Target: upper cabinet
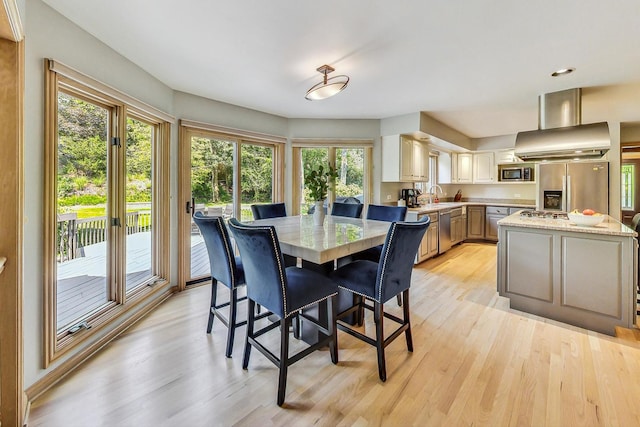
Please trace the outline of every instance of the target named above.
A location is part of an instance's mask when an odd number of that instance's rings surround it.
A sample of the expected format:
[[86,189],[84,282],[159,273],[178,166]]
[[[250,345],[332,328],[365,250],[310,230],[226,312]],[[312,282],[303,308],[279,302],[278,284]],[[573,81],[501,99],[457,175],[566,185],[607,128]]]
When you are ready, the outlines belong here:
[[474,163],[473,158],[474,155],[470,153],[458,153],[456,157],[457,157],[456,180],[457,183],[473,183],[473,167]]
[[495,171],[494,152],[478,152],[473,154],[473,183],[493,183],[495,180]]
[[513,148],[508,150],[500,150],[495,152],[495,162],[497,165],[509,163],[519,163],[523,161],[514,155],[515,151]]
[[464,183],[468,184],[475,183],[492,183],[497,182],[496,177],[496,168],[494,152],[471,152],[467,153],[441,153],[438,157],[438,182],[443,184],[454,183]]
[[382,136],[382,182],[398,182],[427,181],[429,176],[428,171],[428,149],[426,145],[411,138],[400,135]]

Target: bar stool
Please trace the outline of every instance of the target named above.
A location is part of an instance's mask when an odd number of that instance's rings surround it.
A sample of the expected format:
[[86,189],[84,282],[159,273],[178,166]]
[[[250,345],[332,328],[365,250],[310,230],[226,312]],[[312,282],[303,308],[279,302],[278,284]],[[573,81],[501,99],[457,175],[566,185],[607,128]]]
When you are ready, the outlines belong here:
[[[359,260],[340,267],[330,275],[340,288],[361,296],[354,305],[338,314],[338,328],[376,347],[377,352],[379,376],[383,383],[387,379],[386,371],[385,348],[404,332],[408,351],[413,352],[409,307],[409,291],[414,260],[422,238],[430,223],[430,217],[426,216],[418,222],[393,222],[388,232],[379,261]],[[370,337],[351,327],[340,319],[359,312],[364,308],[373,311],[376,330],[375,339]],[[401,294],[403,299],[403,319],[384,311],[384,303]],[[385,339],[384,332],[384,318],[389,319],[401,325]],[[373,301],[372,307],[367,300]]]
[[[211,333],[214,320],[216,316],[228,329],[225,356],[231,357],[236,328],[247,324],[246,320],[237,322],[237,305],[239,301],[245,300],[246,296],[238,298],[238,288],[245,285],[245,279],[243,265],[240,257],[235,257],[226,226],[221,216],[206,216],[201,212],[196,212],[192,218],[200,231],[207,249],[210,266],[212,287],[207,332]],[[229,289],[229,301],[219,304],[217,302],[217,289],[220,282]],[[227,319],[221,310],[229,306],[229,314]]]
[[346,203],[334,202],[331,213],[332,216],[339,216],[355,218],[360,218],[362,213],[363,207],[362,203]]
[[[243,369],[247,369],[252,347],[254,347],[279,368],[277,403],[280,407],[284,402],[288,367],[312,352],[328,345],[332,362],[338,364],[338,352],[336,328],[336,305],[337,285],[326,276],[310,270],[293,266],[285,267],[284,260],[274,226],[257,226],[241,224],[237,219],[231,218],[229,224],[244,262],[248,302],[248,319],[243,364]],[[293,355],[289,356],[289,330],[294,316],[300,316],[314,325],[322,334],[316,343],[312,344]],[[274,354],[258,341],[258,337],[280,326],[280,356]],[[272,323],[255,331],[255,303],[268,310],[266,314],[272,314],[278,317],[281,321]],[[326,302],[327,312],[327,325],[322,325],[316,320],[303,313],[301,309]]]
[[255,220],[287,216],[286,211],[286,207],[285,203],[274,203],[270,204],[252,204],[251,209]]

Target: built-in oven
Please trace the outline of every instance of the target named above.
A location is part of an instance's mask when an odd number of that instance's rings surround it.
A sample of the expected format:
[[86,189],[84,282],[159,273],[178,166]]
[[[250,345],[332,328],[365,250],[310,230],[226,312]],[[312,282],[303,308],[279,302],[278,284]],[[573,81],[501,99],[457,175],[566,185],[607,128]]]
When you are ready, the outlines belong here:
[[533,181],[533,171],[531,167],[530,167],[499,166],[499,181]]
[[543,193],[541,210],[563,211],[563,190],[543,190],[542,195]]

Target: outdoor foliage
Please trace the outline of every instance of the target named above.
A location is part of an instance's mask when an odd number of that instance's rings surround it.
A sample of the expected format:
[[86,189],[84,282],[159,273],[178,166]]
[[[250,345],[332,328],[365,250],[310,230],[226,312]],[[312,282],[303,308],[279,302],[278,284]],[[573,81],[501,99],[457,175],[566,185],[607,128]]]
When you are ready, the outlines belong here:
[[[360,148],[338,148],[336,151],[336,168],[337,176],[335,182],[335,193],[339,196],[355,196],[363,194],[364,164],[364,150]],[[305,175],[305,181],[307,172],[318,168],[319,166],[328,164],[328,148],[304,148],[301,153],[303,168]],[[312,203],[315,199],[312,195],[310,190],[306,184],[303,189],[303,199],[306,204]]]
[[[61,92],[58,97],[58,206],[62,207],[82,205],[94,205],[106,203],[107,193],[107,167],[109,143],[108,138],[108,111],[101,107]],[[126,189],[128,202],[151,202],[152,126],[131,118],[127,118],[127,136],[125,140],[127,177]]]
[[[234,146],[232,142],[214,139],[193,137],[191,141],[191,171],[192,195],[196,203],[211,204],[217,204],[232,203],[233,191],[233,151]],[[241,148],[241,190],[242,203],[272,202],[273,148],[256,145],[243,144]]]

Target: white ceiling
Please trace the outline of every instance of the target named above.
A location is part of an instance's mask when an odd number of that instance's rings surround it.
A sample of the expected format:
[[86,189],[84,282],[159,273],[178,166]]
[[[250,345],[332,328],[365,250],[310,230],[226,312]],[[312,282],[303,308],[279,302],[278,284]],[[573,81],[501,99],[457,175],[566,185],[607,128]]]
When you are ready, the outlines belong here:
[[[285,0],[153,0],[43,0],[50,6],[176,91],[177,90],[290,118],[382,118],[423,111],[469,136],[478,137],[508,134],[537,128],[537,95],[575,87],[585,88],[583,95],[606,93],[607,102],[589,111],[594,120],[629,120],[628,111],[621,102],[640,104],[640,96],[631,96],[626,87],[640,89],[640,0],[539,0],[531,1],[497,0],[327,0],[320,2]],[[306,90],[322,78],[315,68],[326,63],[352,78],[347,90],[324,101],[305,101]],[[576,73],[553,79],[549,73],[561,67],[576,67]]]

